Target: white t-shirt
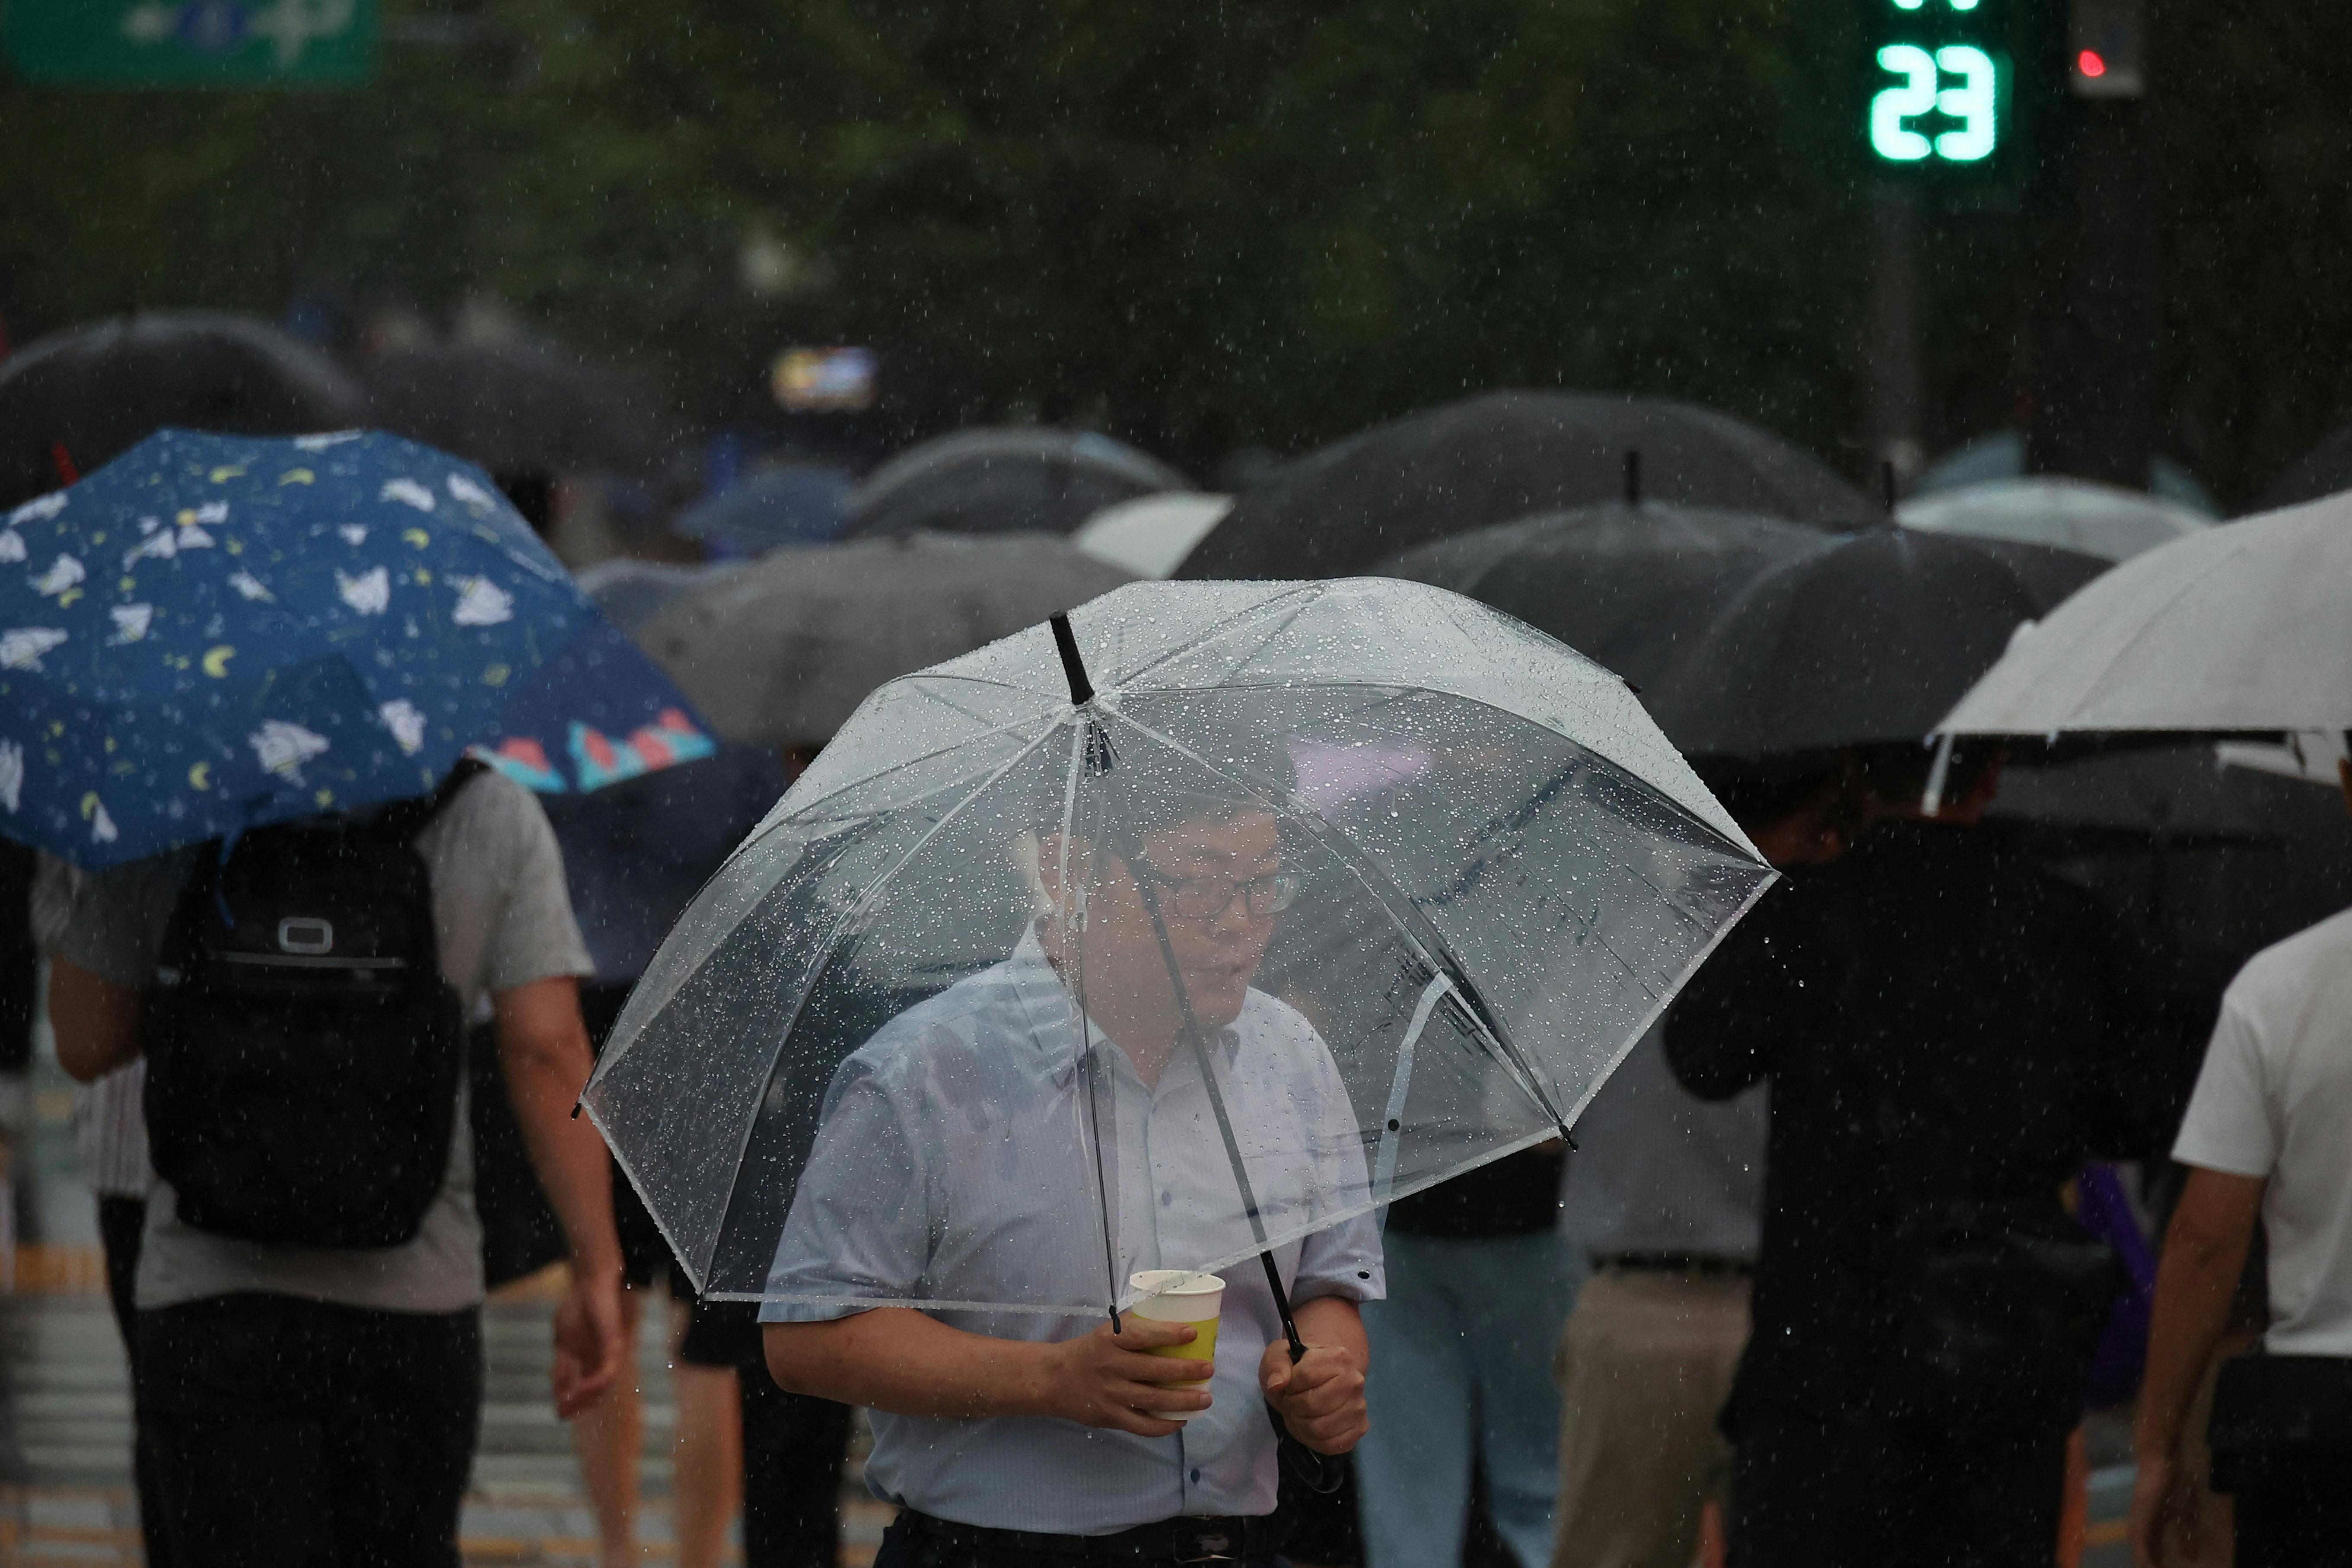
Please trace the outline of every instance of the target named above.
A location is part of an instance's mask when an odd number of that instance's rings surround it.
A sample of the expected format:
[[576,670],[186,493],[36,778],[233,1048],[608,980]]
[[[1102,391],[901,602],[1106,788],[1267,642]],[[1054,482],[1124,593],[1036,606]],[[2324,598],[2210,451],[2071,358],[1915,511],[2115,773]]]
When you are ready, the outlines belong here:
[[2270,1352],[2285,1355],[2352,1357],[2352,910],[2263,951],[2248,963],[2231,984],[2173,1154],[2186,1163],[2236,1175],[2268,1178],[2262,1211],[2269,1246]]

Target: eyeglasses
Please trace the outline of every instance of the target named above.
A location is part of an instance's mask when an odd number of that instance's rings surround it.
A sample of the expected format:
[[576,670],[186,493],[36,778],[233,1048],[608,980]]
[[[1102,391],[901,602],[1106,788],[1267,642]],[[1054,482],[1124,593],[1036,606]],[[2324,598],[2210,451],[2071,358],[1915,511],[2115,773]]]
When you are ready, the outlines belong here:
[[1238,897],[1249,916],[1263,919],[1287,909],[1297,900],[1300,880],[1291,873],[1280,872],[1245,880],[1217,878],[1174,879],[1139,858],[1129,862],[1139,877],[1166,890],[1163,901],[1168,913],[1189,921],[1211,920],[1225,912]]

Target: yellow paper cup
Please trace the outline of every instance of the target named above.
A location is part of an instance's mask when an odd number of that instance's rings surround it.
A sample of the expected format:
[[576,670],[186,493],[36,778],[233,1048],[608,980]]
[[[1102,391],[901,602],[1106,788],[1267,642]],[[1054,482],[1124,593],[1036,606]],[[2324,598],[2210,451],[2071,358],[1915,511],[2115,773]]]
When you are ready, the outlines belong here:
[[[1184,1270],[1160,1269],[1137,1272],[1130,1277],[1130,1288],[1142,1293],[1142,1299],[1128,1310],[1134,1316],[1155,1321],[1191,1324],[1197,1331],[1192,1343],[1151,1348],[1147,1353],[1177,1359],[1206,1361],[1213,1358],[1224,1283],[1218,1276]],[[1150,1413],[1162,1419],[1184,1423],[1195,1411],[1158,1411]]]

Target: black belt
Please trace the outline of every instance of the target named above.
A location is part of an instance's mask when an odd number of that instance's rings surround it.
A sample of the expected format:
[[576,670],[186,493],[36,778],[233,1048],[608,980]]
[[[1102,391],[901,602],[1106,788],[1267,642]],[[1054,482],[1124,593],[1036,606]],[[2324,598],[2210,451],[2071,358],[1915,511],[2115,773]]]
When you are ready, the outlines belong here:
[[1746,1277],[1753,1274],[1753,1264],[1745,1259],[1710,1253],[1658,1251],[1594,1255],[1595,1266],[1637,1271],[1717,1277]]
[[1203,1563],[1232,1561],[1278,1552],[1287,1534],[1286,1527],[1276,1525],[1275,1516],[1176,1517],[1104,1535],[1063,1535],[973,1525],[945,1521],[906,1507],[898,1520],[916,1532],[959,1546],[990,1548],[1071,1558],[1076,1561],[1139,1563]]

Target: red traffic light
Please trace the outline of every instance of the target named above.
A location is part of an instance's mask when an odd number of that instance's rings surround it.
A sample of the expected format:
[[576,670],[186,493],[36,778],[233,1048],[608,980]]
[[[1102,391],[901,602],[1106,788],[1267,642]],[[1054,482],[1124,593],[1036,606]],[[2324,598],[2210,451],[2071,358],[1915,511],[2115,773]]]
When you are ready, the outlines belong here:
[[2076,65],[2077,71],[2083,78],[2095,79],[2106,75],[2106,63],[2099,52],[2090,49],[2083,49],[2078,55]]

